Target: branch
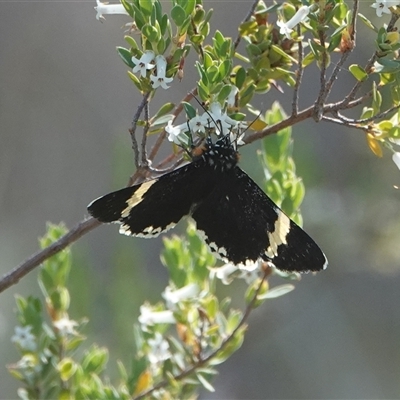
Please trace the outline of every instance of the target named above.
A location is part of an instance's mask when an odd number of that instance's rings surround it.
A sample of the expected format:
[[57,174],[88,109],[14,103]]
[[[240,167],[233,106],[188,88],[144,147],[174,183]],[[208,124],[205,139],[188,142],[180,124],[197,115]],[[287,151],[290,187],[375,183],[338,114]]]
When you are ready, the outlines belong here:
[[132,143],[132,147],[134,154],[134,160],[136,169],[138,170],[141,166],[139,150],[137,142],[135,135],[137,126],[137,123],[139,119],[144,107],[148,104],[148,100],[150,95],[150,91],[144,95],[144,96],[135,113],[132,122],[132,126],[130,130],[129,131],[131,138]]
[[[94,219],[90,218],[79,223],[69,232],[47,248],[40,251],[35,254],[4,276],[0,281],[0,293],[9,287],[15,284],[24,276],[48,258],[62,250],[88,232],[100,225],[101,223]],[[248,144],[293,125],[313,116],[314,106],[310,107],[300,112],[294,116],[293,115],[261,131],[255,133],[245,139],[245,143]],[[353,108],[362,103],[368,98],[372,96],[372,90],[366,94],[356,99],[346,103],[346,100],[336,103],[327,104],[323,108],[323,114],[329,113],[345,109]],[[140,168],[131,178],[132,184],[144,172]],[[181,160],[178,160],[174,165],[178,166]],[[180,113],[179,105],[175,112]],[[186,97],[194,95],[190,93]]]
[[11,271],[3,276],[0,281],[0,293],[9,287],[15,284],[23,277],[47,259],[61,251],[87,233],[100,225],[100,222],[93,218],[89,218],[80,222],[66,234],[46,248],[37,252]]
[[[241,23],[240,25],[250,20],[251,16],[253,15],[256,8],[259,2],[259,0],[254,0],[252,5],[248,13],[245,18]],[[241,40],[241,36],[240,33],[239,33],[234,43],[234,49],[236,50],[239,45]]]
[[[298,95],[304,71],[303,64],[304,52],[302,40],[300,39],[298,43],[298,67],[296,73],[296,81],[294,86],[292,102],[292,115],[293,117],[297,116],[298,112],[298,102],[299,100]],[[301,35],[301,29],[300,24],[298,24],[297,29],[297,33],[300,38]]]
[[320,44],[323,49],[320,67],[320,89],[317,100],[316,100],[314,108],[314,114],[313,116],[316,122],[321,121],[323,114],[323,105],[325,101],[327,96],[326,83],[326,70],[328,61],[327,52],[325,44],[325,33],[321,28],[318,31],[319,36]]

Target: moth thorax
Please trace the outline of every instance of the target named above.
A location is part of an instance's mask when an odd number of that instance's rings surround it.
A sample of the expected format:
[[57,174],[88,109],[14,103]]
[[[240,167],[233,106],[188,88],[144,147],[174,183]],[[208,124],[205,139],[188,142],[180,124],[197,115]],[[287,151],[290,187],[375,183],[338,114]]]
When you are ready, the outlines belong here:
[[236,150],[231,146],[220,146],[217,144],[208,149],[203,155],[203,159],[204,159],[207,165],[219,171],[223,172],[228,171],[232,169],[237,165],[238,159],[238,154]]

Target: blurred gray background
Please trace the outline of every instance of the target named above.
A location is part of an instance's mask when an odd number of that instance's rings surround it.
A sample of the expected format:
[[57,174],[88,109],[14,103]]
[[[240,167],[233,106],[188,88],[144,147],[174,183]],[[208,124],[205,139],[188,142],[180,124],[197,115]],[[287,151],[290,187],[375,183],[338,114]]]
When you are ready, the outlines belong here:
[[[201,399],[311,398],[332,399],[400,398],[400,192],[392,186],[400,184],[400,173],[386,151],[384,159],[377,159],[369,150],[362,132],[327,124],[308,121],[294,128],[296,162],[299,175],[303,177],[307,192],[302,209],[306,230],[323,248],[330,261],[330,268],[321,274],[304,276],[293,293],[267,303],[252,314],[246,339],[241,349],[219,369],[220,373],[215,380],[216,393],[201,392]],[[37,238],[45,233],[45,221],[63,221],[70,227],[86,216],[86,206],[93,198],[125,185],[133,167],[128,129],[140,98],[127,76],[126,68],[115,51],[115,46],[124,44],[122,27],[129,17],[111,16],[102,24],[95,20],[94,1],[0,1],[0,273],[4,274],[38,249]],[[161,240],[132,239],[118,235],[116,226],[101,226],[73,246],[74,266],[71,275],[71,318],[90,316],[87,335],[112,351],[109,374],[116,377],[115,359],[129,361],[132,349],[132,328],[143,300],[158,301],[168,278],[159,260]],[[15,398],[17,385],[4,366],[17,360],[19,355],[10,342],[16,322],[14,294],[39,294],[35,271],[0,296],[0,398]],[[237,26],[247,12],[250,1],[206,1],[204,6],[215,8],[212,27],[236,38]],[[151,107],[152,113],[166,100],[178,102],[194,85],[193,60],[186,63],[185,79],[162,93]],[[363,63],[374,50],[373,37],[360,23],[358,48],[349,61]],[[261,184],[262,173],[255,156],[259,143],[243,148],[242,167]],[[318,90],[315,70],[307,71],[301,96],[303,106],[311,104]],[[284,96],[275,90],[256,100],[255,104],[267,109],[275,99],[289,108],[291,91],[286,87]],[[246,286],[239,282],[222,290],[227,295],[238,293],[235,303],[240,307]],[[340,77],[342,89],[347,90],[355,81],[345,69]],[[382,25],[385,19],[375,20],[369,2],[361,2],[361,11]],[[343,96],[343,92],[335,90],[333,100]]]

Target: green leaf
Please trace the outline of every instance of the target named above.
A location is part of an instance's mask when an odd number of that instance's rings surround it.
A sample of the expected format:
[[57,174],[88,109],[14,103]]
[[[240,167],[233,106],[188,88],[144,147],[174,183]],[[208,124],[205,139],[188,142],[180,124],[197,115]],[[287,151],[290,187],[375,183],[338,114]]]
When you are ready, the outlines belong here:
[[246,78],[246,71],[243,67],[239,66],[238,66],[234,69],[235,81],[235,85],[239,90],[242,88]]
[[132,60],[132,55],[130,51],[128,49],[121,47],[118,46],[117,49],[118,54],[126,65],[131,68],[133,68],[135,65]]
[[[134,8],[134,18],[136,25],[140,31],[147,22],[147,20],[142,12],[138,6],[134,3],[132,3],[132,7]],[[145,1],[147,0],[143,0]],[[150,1],[149,2],[150,4]]]
[[98,346],[93,346],[84,356],[81,364],[84,371],[88,374],[94,373],[95,374],[101,373],[104,369],[106,364],[108,361],[108,351],[105,347],[101,348],[97,347]]
[[[159,133],[159,126],[164,127],[168,122],[174,118],[174,115],[172,114],[165,114],[163,116],[153,120],[151,124],[151,128],[149,134],[154,134],[156,129]],[[143,126],[145,126],[145,122],[143,120]]]
[[[263,146],[266,156],[268,166],[273,173],[282,169],[285,165],[289,149],[289,145],[291,140],[291,127],[283,129],[274,135],[270,135],[263,139]],[[274,102],[270,110],[266,112],[265,120],[269,126],[273,125],[283,120],[286,116],[278,102]]]
[[121,0],[121,3],[132,19],[134,16],[134,10],[132,4],[130,3],[126,0]]
[[144,15],[150,16],[152,12],[153,8],[154,0],[139,0],[139,4],[140,8]]
[[141,31],[144,36],[148,38],[148,40],[152,43],[157,43],[161,36],[160,35],[159,31],[153,26],[149,24],[145,24],[142,28]]
[[218,95],[217,100],[219,102],[223,105],[226,99],[229,95],[230,94],[232,89],[232,85],[228,84],[226,85],[224,85]]
[[298,62],[297,59],[296,59],[288,54],[280,47],[275,45],[271,45],[271,50],[275,51],[277,53],[281,56],[288,61],[290,61],[295,64],[299,63]]
[[376,61],[375,66],[375,72],[382,73],[396,73],[400,71],[400,61],[387,59],[383,58],[381,58]]
[[360,117],[362,119],[367,119],[373,117],[374,113],[372,108],[368,107],[364,107],[364,108]]
[[374,114],[378,114],[380,111],[381,106],[382,102],[382,96],[380,92],[378,91],[377,87],[376,82],[373,82],[373,89],[372,87],[373,95],[372,106],[374,113]]
[[366,72],[363,68],[356,64],[354,64],[349,66],[349,69],[352,74],[357,80],[361,82],[367,79],[368,78],[368,74]]
[[209,92],[208,88],[199,82],[197,87],[198,93],[199,96],[202,101],[205,102],[208,100]]
[[239,105],[240,107],[244,107],[248,104],[249,104],[255,92],[256,88],[256,86],[252,83],[245,88],[240,91],[239,101]]
[[171,112],[174,109],[175,105],[174,103],[168,102],[167,102],[158,110],[152,118],[153,122],[158,118],[162,117],[167,114]]
[[358,17],[363,21],[365,25],[371,29],[376,32],[378,32],[378,28],[366,17],[363,14],[359,13],[358,12]]
[[309,65],[315,60],[315,56],[314,56],[313,52],[309,52],[303,59],[303,64],[302,62],[303,67],[307,67]]
[[135,85],[139,90],[141,92],[143,92],[142,84],[141,80],[134,75],[131,71],[127,71],[129,77]]
[[219,83],[219,71],[217,66],[213,65],[211,67],[207,69],[207,78],[209,82],[214,83],[218,81]]
[[213,386],[208,382],[204,376],[199,373],[196,374],[196,375],[199,381],[205,389],[211,392],[214,392],[215,390]]
[[253,20],[249,21],[247,21],[239,25],[239,32],[242,37],[245,36],[247,36],[257,32],[258,28],[258,24],[257,21]]
[[61,360],[57,365],[57,369],[60,374],[60,377],[63,382],[67,381],[73,376],[77,369],[77,365],[76,364],[71,358],[67,357]]
[[185,11],[181,6],[177,5],[176,5],[172,8],[171,13],[171,17],[176,25],[179,27],[181,27],[184,23],[186,19],[186,15]]
[[225,79],[230,75],[232,68],[232,60],[230,59],[225,59],[220,65],[218,69],[219,73],[220,80],[224,80]]
[[191,119],[195,117],[196,116],[196,112],[195,108],[190,104],[191,103],[185,102],[180,103],[182,104],[185,110],[186,115],[188,119]]
[[70,303],[70,298],[69,291],[64,287],[56,287],[50,294],[49,299],[55,311],[62,312],[67,311],[69,307]]
[[263,294],[258,295],[257,298],[258,300],[262,300],[276,298],[284,295],[294,290],[295,286],[291,284],[283,284],[278,286],[277,286],[269,290]]

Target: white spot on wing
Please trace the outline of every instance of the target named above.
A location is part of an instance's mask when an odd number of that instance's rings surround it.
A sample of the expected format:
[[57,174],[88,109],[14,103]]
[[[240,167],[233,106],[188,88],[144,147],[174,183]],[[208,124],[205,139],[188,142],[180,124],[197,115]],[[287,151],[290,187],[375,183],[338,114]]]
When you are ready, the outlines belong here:
[[123,210],[121,214],[121,218],[125,218],[128,217],[131,210],[133,208],[143,200],[143,198],[144,194],[148,191],[151,186],[157,182],[157,180],[155,179],[143,183],[130,198],[126,201],[127,207]]
[[278,255],[278,246],[284,244],[288,244],[286,239],[288,234],[290,230],[290,219],[281,211],[277,209],[278,218],[275,222],[274,227],[274,232],[268,232],[268,237],[270,245],[265,252],[268,258],[272,258]]
[[158,227],[154,228],[153,226],[146,227],[142,232],[136,233],[132,233],[130,226],[126,224],[122,223],[119,230],[119,233],[122,234],[129,236],[132,236],[144,238],[153,238],[159,236],[160,233],[165,232],[173,228],[176,224],[175,222],[168,224],[164,229],[162,227]]
[[197,233],[200,238],[204,240],[212,252],[218,256],[223,260],[228,262],[227,256],[227,252],[226,248],[222,247],[218,247],[218,245],[214,242],[209,242],[207,236],[204,231],[200,230],[197,230]]

